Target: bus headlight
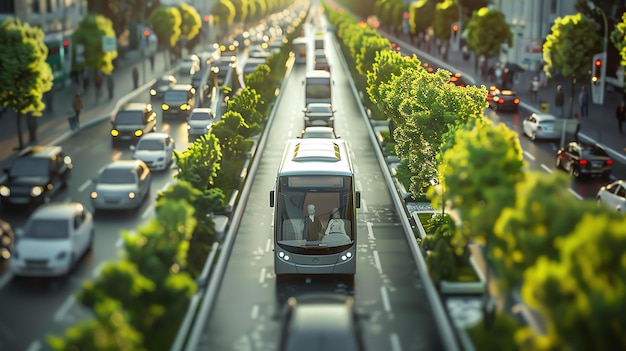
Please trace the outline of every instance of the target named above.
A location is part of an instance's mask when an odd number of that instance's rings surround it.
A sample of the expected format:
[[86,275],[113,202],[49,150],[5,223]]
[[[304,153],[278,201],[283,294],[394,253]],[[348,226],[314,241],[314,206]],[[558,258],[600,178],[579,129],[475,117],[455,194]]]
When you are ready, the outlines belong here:
[[344,261],[349,260],[353,256],[351,252],[346,252],[345,254],[341,256],[341,260]]
[[30,191],[30,195],[33,197],[37,197],[41,195],[43,193],[44,189],[42,186],[33,186]]
[[286,261],[288,261],[290,259],[289,255],[288,255],[285,253],[281,251],[278,254],[278,256]]
[[131,199],[134,199],[136,196],[137,195],[133,192],[129,192],[128,196],[130,200]]

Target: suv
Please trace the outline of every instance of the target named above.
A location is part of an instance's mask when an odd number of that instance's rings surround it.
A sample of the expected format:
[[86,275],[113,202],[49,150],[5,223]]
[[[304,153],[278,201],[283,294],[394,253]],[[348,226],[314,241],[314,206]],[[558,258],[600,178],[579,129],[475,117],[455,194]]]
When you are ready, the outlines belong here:
[[3,207],[14,205],[39,205],[50,200],[51,196],[60,189],[67,185],[69,179],[72,166],[71,158],[65,154],[60,146],[34,146],[26,148],[20,152],[10,167],[5,169],[6,175],[0,184],[0,197]]
[[196,90],[191,84],[177,84],[172,87],[164,94],[162,108],[163,118],[174,116],[181,116],[186,118],[195,104],[195,98]]
[[113,145],[121,141],[125,141],[134,143],[140,139],[144,134],[156,131],[156,113],[153,109],[151,104],[147,103],[132,102],[134,103],[125,103],[113,117],[111,121],[112,125],[111,133]]

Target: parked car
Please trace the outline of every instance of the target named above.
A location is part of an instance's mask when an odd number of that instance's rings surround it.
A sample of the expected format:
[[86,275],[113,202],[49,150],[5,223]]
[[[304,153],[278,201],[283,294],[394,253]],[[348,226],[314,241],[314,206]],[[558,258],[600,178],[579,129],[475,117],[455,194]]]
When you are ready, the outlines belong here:
[[279,351],[315,351],[319,350],[332,351],[359,351],[366,350],[360,321],[364,316],[360,315],[356,310],[353,297],[337,294],[311,294],[298,297],[290,297],[280,315],[280,328]]
[[113,210],[138,209],[148,196],[150,192],[152,176],[151,172],[147,165],[142,160],[117,160],[105,166],[99,171],[97,176],[93,181],[93,189],[90,195],[92,204],[95,210]]
[[111,128],[112,144],[115,145],[121,142],[127,142],[134,143],[140,139],[145,134],[155,132],[156,128],[156,113],[153,109],[150,103],[131,102],[123,105],[115,115],[111,118],[112,130]]
[[335,139],[339,138],[335,133],[333,128],[329,127],[321,127],[307,127],[300,133],[302,134],[298,137],[303,139],[308,138],[318,138],[331,139]]
[[571,141],[565,147],[557,149],[555,165],[557,169],[563,169],[567,171],[573,176],[577,178],[584,175],[597,175],[608,178],[612,170],[613,161],[608,154],[600,145],[581,142],[579,141]]
[[5,175],[0,182],[0,196],[2,207],[6,209],[11,206],[37,206],[49,201],[54,194],[67,185],[71,174],[71,170],[73,166],[71,158],[65,154],[61,146],[31,146],[20,151],[9,167],[4,170]]
[[557,139],[561,137],[561,132],[555,128],[556,117],[552,115],[544,113],[531,113],[523,122],[523,133],[532,140],[541,139]]
[[182,117],[186,118],[195,104],[196,90],[191,84],[177,84],[171,88],[164,94],[162,108],[163,117]]
[[334,127],[334,113],[337,111],[333,109],[331,104],[327,103],[309,103],[306,107],[302,109],[304,116],[305,127],[315,126]]
[[487,98],[490,107],[497,111],[508,111],[517,112],[519,106],[520,100],[515,91],[510,89],[504,89],[496,88],[489,91],[489,94]]
[[0,220],[0,259],[5,259],[3,260],[9,259],[13,251],[13,247],[15,242],[15,237],[10,224],[4,220]]
[[153,84],[150,89],[151,98],[160,99],[163,97],[164,93],[176,84],[177,82],[176,78],[172,75],[165,75],[156,80]]
[[175,141],[166,133],[151,133],[143,136],[138,142],[136,146],[131,146],[131,150],[133,150],[133,159],[144,161],[149,168],[156,171],[169,169],[174,159]]
[[609,184],[602,186],[599,190],[596,197],[598,204],[602,204],[613,210],[622,213],[626,210],[626,181],[622,180],[617,180]]
[[207,134],[209,131],[215,118],[214,112],[209,108],[194,108],[191,113],[187,120],[188,123],[187,128],[188,134],[190,137]]
[[28,219],[23,229],[16,229],[16,242],[9,263],[11,272],[16,276],[41,276],[46,277],[63,276],[71,273],[78,262],[93,246],[95,231],[94,223],[92,214],[79,202],[46,203],[33,212]]

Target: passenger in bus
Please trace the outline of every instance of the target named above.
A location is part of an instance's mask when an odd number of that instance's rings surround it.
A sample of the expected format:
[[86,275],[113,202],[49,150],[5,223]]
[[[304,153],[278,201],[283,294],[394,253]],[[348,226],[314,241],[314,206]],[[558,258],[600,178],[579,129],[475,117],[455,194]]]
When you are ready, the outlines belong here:
[[325,231],[325,227],[319,217],[316,216],[316,209],[314,204],[309,204],[307,207],[307,211],[308,215],[305,219],[306,225],[305,224],[306,236],[306,240],[311,241],[320,241],[322,238]]
[[331,234],[342,234],[347,235],[345,228],[345,223],[341,217],[340,213],[338,208],[334,208],[331,213],[331,217],[328,223],[327,228],[325,232],[326,235]]

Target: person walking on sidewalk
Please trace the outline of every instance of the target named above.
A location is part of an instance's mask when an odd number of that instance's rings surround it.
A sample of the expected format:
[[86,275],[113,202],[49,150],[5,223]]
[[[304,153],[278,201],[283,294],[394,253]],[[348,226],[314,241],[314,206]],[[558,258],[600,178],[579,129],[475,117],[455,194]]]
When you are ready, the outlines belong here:
[[559,118],[563,118],[563,108],[565,100],[561,85],[557,85],[556,89],[557,91],[555,97],[555,117]]
[[626,120],[626,108],[624,100],[622,100],[616,109],[616,118],[618,123],[618,127],[620,134],[623,134],[623,128],[622,130],[624,120]]
[[136,67],[134,67],[132,73],[134,88],[135,90],[138,89],[139,79],[139,73]]
[[79,126],[79,119],[80,113],[83,107],[82,101],[79,93],[77,92],[75,95],[73,102],[73,108],[75,112],[73,123],[71,123],[71,127],[76,128],[80,127]]
[[580,114],[583,119],[588,119],[589,103],[588,93],[585,85],[583,85],[580,92],[579,96]]
[[108,94],[109,100],[112,100],[114,96],[114,82],[113,78],[111,74],[110,73],[107,77],[107,82]]

